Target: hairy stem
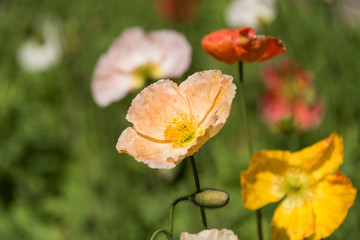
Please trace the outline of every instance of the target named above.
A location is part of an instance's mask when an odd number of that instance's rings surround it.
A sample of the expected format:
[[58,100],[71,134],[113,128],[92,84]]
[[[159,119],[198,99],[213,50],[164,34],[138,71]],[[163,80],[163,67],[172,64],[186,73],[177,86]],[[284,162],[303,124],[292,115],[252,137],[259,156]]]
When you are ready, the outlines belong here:
[[191,197],[189,196],[182,196],[184,197],[180,197],[175,200],[172,204],[170,208],[169,215],[169,221],[170,227],[169,225],[170,232],[169,230],[170,240],[174,239],[173,238],[173,229],[174,211],[175,207],[179,202],[188,200]]
[[170,235],[168,231],[161,229],[157,229],[159,230],[154,231],[149,240],[155,240],[157,236],[161,233],[162,233],[166,236],[168,240],[171,240]]
[[[196,187],[196,192],[200,192],[200,184],[199,180],[198,173],[195,161],[193,154],[192,156],[190,156],[191,163],[193,171],[194,178]],[[203,225],[206,230],[208,228],[207,223],[204,207],[200,207],[201,216]]]

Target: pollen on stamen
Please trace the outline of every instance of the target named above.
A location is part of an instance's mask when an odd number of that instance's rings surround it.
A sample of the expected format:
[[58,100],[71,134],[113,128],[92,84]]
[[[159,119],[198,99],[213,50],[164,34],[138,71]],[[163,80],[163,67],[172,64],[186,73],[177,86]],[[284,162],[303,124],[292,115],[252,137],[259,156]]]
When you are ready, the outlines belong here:
[[191,145],[196,139],[198,135],[198,130],[196,121],[193,115],[192,114],[180,113],[180,114],[172,118],[168,123],[164,131],[164,136],[166,140],[173,144],[174,147],[182,147]]

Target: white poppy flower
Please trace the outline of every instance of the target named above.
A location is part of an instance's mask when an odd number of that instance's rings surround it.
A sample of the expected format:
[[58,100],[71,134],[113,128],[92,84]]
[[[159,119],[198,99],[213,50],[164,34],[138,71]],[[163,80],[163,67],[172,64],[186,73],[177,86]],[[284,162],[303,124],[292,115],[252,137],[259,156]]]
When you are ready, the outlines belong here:
[[191,60],[191,47],[185,37],[181,34],[172,30],[163,30],[153,31],[147,34],[140,27],[135,27],[125,30],[114,42],[106,53],[101,56],[95,68],[91,86],[94,99],[99,106],[104,107],[115,101],[122,99],[129,92],[133,90],[140,89],[144,86],[147,79],[154,79],[180,77],[189,67]]
[[268,24],[272,22],[275,18],[276,14],[275,10],[276,0],[235,0],[230,3],[225,12],[225,21],[230,27],[235,28],[246,26],[252,27],[256,30],[264,24]]
[[233,231],[226,229],[219,230],[217,229],[210,229],[208,230],[204,230],[196,234],[192,234],[185,232],[181,233],[180,238],[180,240],[238,240],[238,238],[233,232]]
[[60,33],[59,27],[59,23],[52,20],[47,19],[40,22],[37,30],[38,38],[31,38],[22,43],[19,48],[17,54],[17,60],[20,66],[25,70],[29,72],[38,72],[45,71],[57,65],[60,60],[62,56],[63,51],[62,44],[62,37]]

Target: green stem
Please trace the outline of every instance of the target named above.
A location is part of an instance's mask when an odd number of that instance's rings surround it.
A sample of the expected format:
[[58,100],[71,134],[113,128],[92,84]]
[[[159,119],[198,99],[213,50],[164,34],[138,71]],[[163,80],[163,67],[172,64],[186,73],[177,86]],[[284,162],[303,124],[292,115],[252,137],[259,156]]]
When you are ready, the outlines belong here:
[[155,240],[157,236],[161,233],[162,233],[166,236],[168,240],[171,240],[170,235],[168,231],[161,229],[157,229],[159,230],[154,231],[149,240]]
[[173,227],[174,211],[175,207],[179,202],[188,200],[191,197],[189,196],[182,196],[184,197],[180,197],[175,200],[172,204],[170,208],[169,215],[169,221],[170,227],[169,225],[170,232],[169,230],[170,234],[169,234],[170,236],[170,240],[174,239],[173,238]]
[[238,62],[239,76],[240,76],[239,81],[240,82],[239,86],[241,102],[242,113],[243,113],[245,121],[245,125],[247,130],[247,136],[249,153],[250,157],[251,157],[253,153],[253,149],[252,136],[247,113],[246,100],[246,93],[244,81],[243,72],[243,62],[241,61]]
[[[196,192],[200,192],[200,184],[199,180],[198,173],[194,157],[195,156],[191,155],[190,158],[193,171],[194,178],[196,187]],[[207,223],[204,207],[200,207],[201,216],[203,225],[206,230],[208,228]]]
[[[239,76],[239,80],[240,84],[239,85],[241,101],[241,105],[243,114],[245,119],[245,123],[247,131],[248,149],[250,159],[253,154],[253,149],[252,136],[247,113],[246,101],[246,97],[245,93],[246,93],[244,81],[243,66],[243,62],[239,60],[238,64]],[[258,234],[258,238],[259,240],[263,240],[262,225],[262,215],[261,208],[256,211],[256,215]]]
[[298,149],[298,138],[296,133],[292,133],[289,137],[289,150],[294,152],[295,151]]

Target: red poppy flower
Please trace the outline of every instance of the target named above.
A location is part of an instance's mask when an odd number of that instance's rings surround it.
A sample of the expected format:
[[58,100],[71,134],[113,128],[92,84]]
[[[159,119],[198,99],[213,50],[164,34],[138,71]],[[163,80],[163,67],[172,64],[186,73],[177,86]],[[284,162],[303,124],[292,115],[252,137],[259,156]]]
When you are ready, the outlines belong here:
[[208,34],[203,38],[201,43],[204,50],[218,60],[231,64],[235,63],[237,61],[253,62],[255,61],[260,62],[282,53],[286,50],[285,46],[280,39],[268,36],[256,35],[255,31],[249,27],[243,27],[236,29],[224,29]]

